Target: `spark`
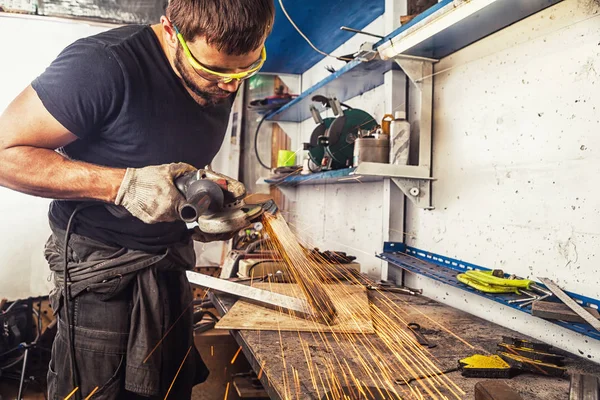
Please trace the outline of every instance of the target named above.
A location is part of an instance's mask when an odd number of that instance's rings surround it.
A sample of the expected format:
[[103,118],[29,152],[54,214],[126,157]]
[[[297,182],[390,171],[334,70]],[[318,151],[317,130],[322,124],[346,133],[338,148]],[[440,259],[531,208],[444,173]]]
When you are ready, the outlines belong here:
[[99,390],[99,387],[95,387],[92,391],[84,400],[88,400],[92,398],[91,397]]
[[193,345],[191,346],[190,346],[177,371],[173,380],[170,385],[168,390],[165,396],[165,400],[166,400],[178,376],[189,354],[191,350]]
[[193,301],[185,308],[181,314],[173,323],[158,342],[145,359],[144,358],[143,364],[145,364],[152,355],[158,348],[176,324],[186,312],[193,303]]
[[224,396],[224,400],[226,400],[228,396],[230,386],[230,382],[227,382],[226,390]]
[[[387,399],[420,398],[427,396],[433,399],[463,398],[465,394],[438,366],[436,358],[418,343],[407,326],[409,313],[398,306],[398,300],[409,306],[415,308],[397,296],[381,292],[377,304],[372,302],[367,310],[352,305],[358,301],[347,288],[353,285],[365,286],[364,280],[360,274],[342,273],[344,266],[332,263],[319,255],[305,250],[280,214],[273,215],[265,214],[262,221],[269,239],[265,245],[267,249],[280,256],[292,278],[319,318],[308,319],[315,327],[314,331],[303,335],[299,332],[300,348],[305,359],[305,368],[299,369],[296,363],[288,363],[286,355],[285,338],[278,327],[284,398],[303,398],[300,382],[309,384],[320,399],[338,399],[349,398],[342,388],[351,386],[351,396],[379,395]],[[326,333],[324,327],[334,327],[339,322],[334,318],[326,318],[331,315],[351,315],[345,325]],[[375,335],[362,332],[358,320],[370,318],[375,329]],[[468,345],[472,346],[440,324],[425,316],[432,322]],[[316,360],[310,350],[316,345],[323,350]],[[349,311],[356,308],[361,310],[353,314]],[[264,363],[259,373],[262,377]],[[330,284],[337,284],[332,291]],[[280,309],[282,313],[291,313]],[[310,336],[313,340],[307,341]]]
[[231,363],[232,366],[235,362],[242,349],[242,347],[240,346],[237,351],[234,355],[230,363]]
[[73,392],[71,392],[66,396],[64,400],[69,400],[79,389],[79,387],[76,387],[76,388],[71,391]]
[[261,365],[261,367],[257,376],[257,379],[260,380],[262,376],[266,362],[264,360]]

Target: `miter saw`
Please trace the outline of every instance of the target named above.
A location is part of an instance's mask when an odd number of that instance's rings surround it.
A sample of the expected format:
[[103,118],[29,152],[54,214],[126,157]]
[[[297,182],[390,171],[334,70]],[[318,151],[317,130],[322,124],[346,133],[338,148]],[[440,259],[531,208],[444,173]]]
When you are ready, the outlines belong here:
[[371,131],[379,124],[369,113],[358,109],[354,109],[342,103],[337,99],[318,95],[311,98],[315,102],[320,103],[327,108],[331,108],[335,117],[322,118],[320,113],[314,105],[310,106],[312,116],[317,126],[312,132],[309,143],[304,143],[304,149],[309,151],[310,160],[321,170],[327,170],[345,168],[352,166],[354,147],[354,141],[359,137],[362,130]]
[[249,204],[245,203],[246,189],[243,183],[227,176],[213,171],[208,167],[182,176],[175,181],[176,186],[186,199],[186,203],[181,206],[178,211],[180,218],[184,221],[190,223],[197,222],[199,228],[202,232],[210,234],[219,234],[235,232],[245,228],[267,211],[273,214],[277,212],[277,207],[272,199],[264,202]]

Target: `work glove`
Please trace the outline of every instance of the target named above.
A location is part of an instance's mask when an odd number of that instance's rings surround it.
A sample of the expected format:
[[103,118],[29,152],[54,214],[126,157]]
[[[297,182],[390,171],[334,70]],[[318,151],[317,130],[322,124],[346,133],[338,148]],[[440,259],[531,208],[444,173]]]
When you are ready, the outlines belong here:
[[219,241],[226,241],[232,239],[238,232],[230,232],[215,234],[207,233],[202,231],[196,226],[193,230],[192,236],[192,240],[205,243]]
[[114,204],[122,206],[134,216],[148,224],[163,222],[170,222],[179,220],[178,209],[185,203],[186,199],[179,191],[174,184],[175,179],[185,174],[197,170],[193,166],[183,163],[173,163],[139,168],[128,168],[122,181]]

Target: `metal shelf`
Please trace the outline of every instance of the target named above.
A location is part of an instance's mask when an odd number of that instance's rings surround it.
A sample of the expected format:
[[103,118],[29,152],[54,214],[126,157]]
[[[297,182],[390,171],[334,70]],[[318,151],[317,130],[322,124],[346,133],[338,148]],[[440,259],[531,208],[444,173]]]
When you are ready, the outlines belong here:
[[475,0],[467,1],[443,0],[385,37],[375,44],[382,58],[389,59],[401,54],[441,59],[483,38],[534,14],[561,1],[557,0]]
[[342,68],[305,91],[270,117],[269,121],[301,122],[311,117],[309,108],[313,96],[317,94],[336,98],[342,102],[362,94],[383,84],[385,73],[393,68],[397,68],[391,60],[400,55],[416,56],[437,59],[447,56],[487,36],[563,0],[475,0],[465,1],[443,0],[388,35],[373,45],[383,59],[366,62],[355,60],[350,62]]
[[[471,270],[480,270],[485,271],[490,269],[407,246],[403,243],[385,242],[384,251],[377,257],[405,270],[431,278],[438,281],[478,295],[531,315],[531,309],[530,305],[519,309],[518,304],[509,304],[508,301],[518,297],[514,294],[492,294],[481,292],[458,281],[456,275]],[[560,321],[548,321],[565,328],[595,339],[600,340],[600,333],[587,324],[575,323]],[[583,306],[600,308],[600,301],[573,293],[565,292]],[[539,286],[545,286],[539,282]]]
[[383,84],[384,80],[384,73],[396,67],[393,62],[380,60],[369,62],[362,62],[357,59],[348,63],[342,68],[321,81],[302,93],[295,99],[284,106],[266,120],[272,121],[285,122],[301,122],[311,117],[309,106],[314,103],[311,100],[314,95],[323,95],[329,97],[335,97],[342,102],[357,96],[373,89]]
[[348,168],[304,175],[295,174],[286,176],[278,179],[270,178],[264,180],[264,182],[272,185],[293,187],[305,185],[334,184],[361,183],[382,181],[384,177],[378,176],[362,176],[358,174],[355,174],[356,168]]

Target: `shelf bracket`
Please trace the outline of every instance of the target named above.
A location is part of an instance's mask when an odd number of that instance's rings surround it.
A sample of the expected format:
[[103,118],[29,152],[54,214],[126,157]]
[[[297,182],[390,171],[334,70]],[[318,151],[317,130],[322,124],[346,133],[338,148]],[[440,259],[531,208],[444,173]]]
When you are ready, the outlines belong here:
[[430,179],[419,179],[404,177],[392,177],[393,181],[417,207],[425,209],[433,209],[431,197],[431,163],[432,141],[433,75],[433,64],[439,60],[422,57],[403,55],[398,55],[392,59],[398,64],[417,90],[415,107],[417,111],[413,118],[410,118],[412,134],[418,134],[419,153],[418,151],[418,167],[425,171],[425,176]]
[[438,62],[439,60],[430,58],[406,55],[396,55],[393,59],[400,67],[413,83],[423,92],[423,82],[432,77],[433,64]]
[[420,208],[430,210],[434,209],[431,199],[431,187],[432,179],[410,178],[391,178],[391,179],[410,201],[416,206]]

